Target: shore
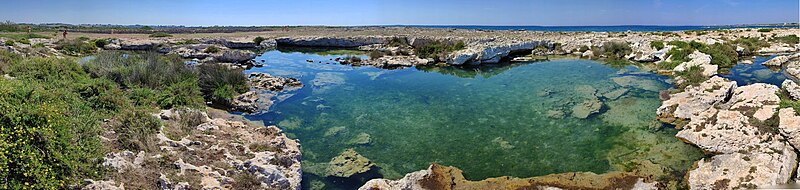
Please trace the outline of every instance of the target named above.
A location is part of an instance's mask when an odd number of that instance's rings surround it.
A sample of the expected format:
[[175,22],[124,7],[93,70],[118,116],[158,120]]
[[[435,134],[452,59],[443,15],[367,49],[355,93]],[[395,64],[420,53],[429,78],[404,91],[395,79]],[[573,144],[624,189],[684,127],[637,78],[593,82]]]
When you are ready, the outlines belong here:
[[[788,79],[781,87],[767,84],[754,84],[742,86],[716,75],[736,64],[751,61],[754,55],[782,55],[765,63],[779,68],[783,67],[789,76],[800,78],[800,44],[780,40],[788,36],[800,34],[800,29],[739,29],[681,32],[554,32],[500,31],[391,27],[342,28],[333,27],[298,27],[279,30],[258,32],[173,34],[169,37],[151,37],[147,34],[118,34],[70,33],[68,39],[76,41],[103,39],[101,50],[153,50],[166,54],[175,54],[202,64],[220,63],[233,67],[250,67],[259,65],[253,60],[258,54],[248,49],[266,49],[282,47],[348,48],[377,53],[371,60],[341,60],[342,64],[365,65],[386,68],[429,65],[434,66],[474,65],[530,60],[537,56],[569,56],[606,61],[610,63],[643,64],[652,71],[673,77],[676,82],[675,89],[662,92],[662,106],[653,112],[662,122],[674,125],[681,130],[675,137],[705,151],[709,157],[699,160],[685,178],[689,187],[693,189],[721,188],[726,189],[764,187],[783,185],[797,180],[797,149],[800,145],[800,119],[795,109],[782,102],[794,102],[800,100],[800,86]],[[360,189],[396,189],[400,188],[421,189],[509,189],[530,187],[655,189],[673,187],[644,175],[643,171],[615,172],[604,174],[581,173],[559,174],[523,179],[501,177],[478,181],[466,181],[458,169],[433,164],[429,169],[408,174],[399,180],[374,179]],[[65,53],[54,36],[52,39],[32,39],[29,44],[7,45],[8,38],[0,38],[3,48],[22,55],[63,57],[88,55],[80,52]],[[292,155],[297,158],[281,172],[293,177],[280,187],[299,188],[297,174],[289,174],[299,167],[299,149],[292,145]],[[258,101],[250,94],[239,105],[254,112],[261,108],[244,103]],[[287,78],[259,86],[286,86]],[[52,37],[53,33],[38,33]],[[281,135],[279,140],[288,141]],[[422,49],[433,49],[427,53]]]

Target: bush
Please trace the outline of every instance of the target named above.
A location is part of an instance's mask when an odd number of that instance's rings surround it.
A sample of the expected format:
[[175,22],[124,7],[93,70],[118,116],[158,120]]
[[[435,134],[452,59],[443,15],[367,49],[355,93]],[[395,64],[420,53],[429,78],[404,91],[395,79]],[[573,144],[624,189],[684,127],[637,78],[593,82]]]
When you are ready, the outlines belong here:
[[64,53],[68,55],[78,56],[82,55],[89,54],[96,52],[97,48],[94,43],[90,43],[85,40],[78,38],[80,39],[66,40],[61,40],[56,43],[56,48],[54,49],[60,50]]
[[128,97],[133,105],[137,106],[152,107],[157,106],[157,100],[158,94],[155,90],[148,88],[140,88],[136,87],[138,88],[129,89],[128,93]]
[[691,67],[686,70],[682,72],[677,72],[675,76],[679,76],[685,80],[684,82],[679,84],[677,87],[679,89],[686,89],[684,88],[690,85],[697,85],[703,82],[709,78],[705,76],[701,73],[704,71],[702,67],[694,66],[696,67]]
[[773,31],[773,29],[766,28],[763,28],[759,29],[756,31],[760,32],[764,33]]
[[19,62],[21,57],[17,54],[11,53],[12,52],[4,51],[0,50],[0,74],[5,74],[9,72],[10,70],[11,65],[15,64]]
[[109,41],[112,39],[96,39],[93,41],[95,45],[95,47],[102,48],[109,44]]
[[29,39],[25,38],[21,39],[17,42],[24,44],[26,44],[30,45],[31,41],[30,43]]
[[754,55],[757,51],[763,47],[768,47],[769,43],[760,39],[757,37],[742,37],[744,38],[739,38],[733,41],[732,40],[732,44],[738,45],[744,48],[742,55],[748,56],[750,55]]
[[161,125],[160,120],[145,111],[136,109],[128,110],[123,112],[114,119],[112,126],[117,137],[117,144],[120,149],[124,149],[131,150],[135,152],[142,151],[148,151],[158,150],[155,146],[158,141],[155,134],[157,133]]
[[176,45],[186,45],[194,44],[198,44],[202,43],[198,40],[194,39],[187,39],[176,43]]
[[650,47],[655,48],[653,49],[659,50],[663,49],[665,46],[663,41],[651,41],[650,43]]
[[684,62],[689,61],[688,56],[695,51],[691,48],[672,48],[674,49],[670,49],[667,53],[667,57],[668,55],[672,61],[677,62]]
[[791,45],[794,45],[800,43],[800,39],[797,35],[793,34],[791,35],[779,37],[776,37],[771,40],[784,43]]
[[196,79],[188,79],[177,83],[173,83],[162,92],[157,99],[157,104],[163,109],[169,109],[177,107],[181,107],[185,106],[187,107],[198,108],[204,105],[203,99],[199,88]]
[[738,54],[735,50],[735,47],[728,44],[716,43],[708,46],[704,46],[698,50],[702,52],[709,55],[712,57],[711,64],[717,65],[721,68],[730,68],[736,65],[739,59]]
[[96,56],[96,59],[84,65],[84,67],[92,76],[99,77],[103,77],[116,82],[126,88],[132,88],[138,86],[156,89],[163,89],[175,83],[183,81],[190,78],[196,78],[196,73],[189,67],[184,64],[181,58],[174,56],[163,56],[157,53],[151,52],[125,56],[121,53],[117,52],[102,52]]
[[172,37],[172,35],[168,33],[164,32],[156,32],[151,34],[150,33],[149,37],[154,38],[168,37]]
[[12,40],[8,40],[3,43],[7,46],[14,46],[15,44],[16,43]]
[[624,56],[629,54],[633,51],[627,42],[605,42],[602,47],[600,47],[593,49],[593,53],[597,56],[604,55],[607,59],[614,60],[620,60],[624,59]]
[[461,49],[465,48],[465,45],[463,41],[459,41],[455,43],[451,43],[439,41],[434,41],[423,46],[416,49],[415,50],[416,55],[421,58],[432,58],[438,61],[444,61],[444,60],[448,54]]
[[267,40],[263,37],[259,36],[255,38],[254,38],[253,42],[257,45],[260,45],[262,41],[263,42],[265,40]]
[[223,103],[227,102],[237,95],[245,92],[249,89],[247,83],[247,78],[242,73],[242,69],[230,69],[225,66],[217,64],[203,64],[198,67],[199,71],[199,84],[200,90],[203,94],[205,100],[211,101],[215,103]]
[[392,38],[388,41],[387,46],[392,47],[406,47],[411,46],[405,38],[399,38],[395,37],[393,38]]
[[205,48],[203,52],[206,53],[217,53],[221,51],[222,50],[218,47],[214,46],[207,46],[209,47]]

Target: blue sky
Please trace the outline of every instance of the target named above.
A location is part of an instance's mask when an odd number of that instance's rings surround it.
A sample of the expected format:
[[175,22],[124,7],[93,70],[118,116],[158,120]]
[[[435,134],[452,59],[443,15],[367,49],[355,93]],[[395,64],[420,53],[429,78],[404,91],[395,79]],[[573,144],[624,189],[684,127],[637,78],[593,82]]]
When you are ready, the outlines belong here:
[[317,0],[233,0],[223,1],[201,0],[192,1],[186,0],[23,0],[0,0],[0,20],[31,23],[48,23],[57,22],[77,24],[127,24],[207,26],[212,25],[389,25],[394,24],[417,25],[542,25],[546,26],[603,25],[707,25],[800,22],[800,4],[798,0],[547,0],[348,0],[331,1]]

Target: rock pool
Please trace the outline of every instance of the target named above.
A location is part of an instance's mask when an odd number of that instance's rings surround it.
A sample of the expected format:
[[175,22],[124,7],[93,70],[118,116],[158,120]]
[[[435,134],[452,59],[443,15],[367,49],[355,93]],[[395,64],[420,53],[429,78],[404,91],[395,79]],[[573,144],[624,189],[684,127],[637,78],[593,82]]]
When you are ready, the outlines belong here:
[[741,86],[757,83],[763,83],[772,84],[780,87],[782,82],[787,79],[793,79],[785,73],[785,67],[768,67],[762,64],[768,60],[773,58],[776,56],[770,56],[766,57],[762,56],[758,56],[753,60],[753,64],[748,64],[740,63],[730,69],[730,72],[721,76],[725,78],[738,82],[736,83]]
[[[351,189],[374,177],[399,178],[406,173],[424,169],[432,162],[462,168],[466,178],[474,180],[500,176],[529,177],[563,172],[586,171],[601,173],[617,170],[638,170],[651,172],[658,176],[679,178],[691,164],[703,155],[699,150],[676,139],[674,129],[662,125],[655,120],[655,110],[660,104],[659,91],[669,89],[668,78],[639,70],[635,67],[614,68],[594,61],[582,60],[561,60],[507,64],[469,68],[441,67],[396,69],[392,70],[341,65],[332,60],[345,54],[364,56],[352,51],[283,52],[275,50],[264,53],[255,60],[266,63],[264,67],[251,69],[245,72],[261,72],[300,79],[306,85],[301,89],[281,95],[267,113],[246,116],[253,120],[261,120],[284,129],[288,136],[301,140],[303,155],[304,189]],[[325,177],[310,166],[330,161],[348,148],[353,148],[360,154],[374,162],[379,169],[349,178]]]

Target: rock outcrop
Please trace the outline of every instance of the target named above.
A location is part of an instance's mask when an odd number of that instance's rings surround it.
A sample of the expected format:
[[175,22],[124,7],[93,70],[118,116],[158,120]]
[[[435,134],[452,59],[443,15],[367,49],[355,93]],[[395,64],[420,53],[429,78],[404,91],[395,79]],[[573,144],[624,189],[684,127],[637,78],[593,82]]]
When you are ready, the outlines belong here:
[[787,79],[781,84],[782,88],[786,91],[792,100],[800,100],[800,85],[799,85],[793,81]]
[[529,52],[539,46],[545,46],[549,47],[553,45],[548,41],[490,41],[492,42],[475,43],[469,44],[469,46],[465,49],[457,51],[451,54],[447,61],[448,64],[455,65],[471,64],[492,63],[497,63],[502,59],[508,56],[509,54],[517,52]]
[[388,37],[370,36],[344,37],[319,37],[315,36],[313,37],[289,37],[279,38],[275,39],[277,45],[286,46],[293,46],[316,47],[332,47],[351,48],[355,48],[361,46],[376,44],[383,44],[387,42]]
[[672,94],[668,100],[664,101],[657,111],[660,120],[675,124],[681,129],[676,135],[679,139],[697,146],[706,152],[716,154],[712,157],[697,162],[697,167],[688,173],[688,182],[691,189],[733,189],[763,187],[785,184],[791,177],[792,172],[797,166],[797,156],[794,149],[786,142],[785,136],[773,129],[774,117],[780,99],[777,95],[779,88],[773,85],[759,83],[738,87],[735,82],[715,76],[696,86],[687,86],[684,92]]
[[283,92],[288,92],[298,89],[304,85],[298,80],[294,78],[274,76],[264,73],[251,73],[248,79],[249,86],[251,86],[252,90],[234,97],[227,106],[232,110],[248,113],[266,112],[273,103],[272,98]]
[[797,149],[800,148],[800,117],[793,108],[784,108],[779,110],[779,115],[778,113],[779,120],[779,124],[778,129],[779,127],[780,132],[788,141],[791,145]]
[[718,65],[711,65],[711,56],[700,52],[701,51],[695,51],[687,57],[692,60],[680,64],[673,69],[673,72],[682,72],[688,70],[693,67],[699,67],[703,69],[702,76],[710,77],[717,74],[718,69]]
[[769,60],[764,62],[763,65],[774,66],[781,66],[787,63],[791,60],[793,60],[800,59],[800,53],[794,53],[796,54],[789,55],[785,55],[777,56]]
[[223,51],[223,53],[217,57],[215,58],[219,61],[224,62],[241,63],[249,61],[253,59],[257,56],[256,54],[250,51],[242,50],[226,50],[228,51]]
[[589,172],[575,172],[528,178],[523,178],[503,177],[491,178],[479,181],[470,181],[465,179],[461,170],[453,167],[443,166],[436,164],[432,164],[428,169],[406,174],[403,178],[398,180],[376,179],[371,180],[359,188],[359,190],[385,190],[389,189],[416,190],[429,190],[433,189],[448,190],[462,189],[469,190],[489,189],[502,190],[531,189],[638,189],[642,190],[653,189],[658,189],[658,184],[642,177],[636,176],[629,173],[619,172],[613,172],[599,175]]
[[[156,115],[164,124],[152,138],[154,147],[141,151],[135,156],[132,152],[123,150],[117,153],[111,153],[106,157],[103,165],[112,170],[116,170],[120,174],[110,176],[110,182],[103,181],[90,183],[84,189],[107,189],[118,184],[124,184],[134,189],[149,187],[159,187],[163,189],[228,189],[250,183],[255,181],[255,185],[248,188],[265,189],[288,189],[299,190],[302,172],[300,165],[301,155],[298,142],[288,138],[275,126],[264,127],[249,122],[240,117],[231,115],[219,110],[209,110],[210,118],[206,112],[184,109],[182,110],[164,110]],[[109,131],[103,137],[107,143],[114,143],[116,138],[114,131]]]

